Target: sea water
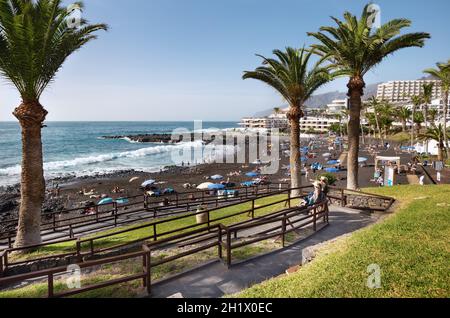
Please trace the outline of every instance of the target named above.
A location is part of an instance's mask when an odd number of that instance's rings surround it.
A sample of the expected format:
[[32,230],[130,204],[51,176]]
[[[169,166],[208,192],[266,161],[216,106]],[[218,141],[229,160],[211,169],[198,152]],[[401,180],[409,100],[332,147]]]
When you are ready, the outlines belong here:
[[[194,127],[194,122],[46,122],[46,127],[42,129],[43,137],[44,161],[45,177],[50,178],[61,177],[69,175],[82,176],[108,173],[120,170],[135,170],[149,172],[159,171],[163,167],[173,165],[171,155],[172,151],[182,145],[174,145],[151,143],[136,143],[126,139],[104,139],[103,136],[121,136],[160,133],[170,133],[176,129],[183,128],[192,131]],[[16,184],[20,181],[21,163],[21,134],[19,125],[15,122],[0,122],[0,186]],[[233,129],[238,127],[237,122],[203,122],[203,129]]]

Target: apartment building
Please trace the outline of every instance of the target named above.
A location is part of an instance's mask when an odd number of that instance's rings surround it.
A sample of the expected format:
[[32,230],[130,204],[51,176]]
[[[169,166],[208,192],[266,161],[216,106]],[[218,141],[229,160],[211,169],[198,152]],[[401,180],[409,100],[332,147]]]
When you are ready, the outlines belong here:
[[330,115],[335,115],[342,114],[342,112],[348,109],[349,105],[349,100],[347,99],[341,99],[337,100],[333,100],[332,103],[328,104],[327,107],[327,114]]
[[385,100],[392,103],[401,103],[410,102],[411,96],[418,95],[423,93],[423,84],[434,83],[432,99],[441,99],[442,93],[440,81],[434,80],[410,80],[408,81],[390,81],[386,83],[381,84],[378,86],[377,97],[378,100]]

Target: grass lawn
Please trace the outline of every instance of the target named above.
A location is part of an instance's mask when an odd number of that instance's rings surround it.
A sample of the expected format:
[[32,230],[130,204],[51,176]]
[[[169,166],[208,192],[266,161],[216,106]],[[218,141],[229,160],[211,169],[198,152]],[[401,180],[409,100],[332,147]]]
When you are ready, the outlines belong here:
[[[264,298],[349,297],[446,297],[450,297],[450,185],[440,186],[400,186],[392,188],[378,188],[368,189],[364,191],[394,197],[400,201],[396,213],[378,224],[359,231],[348,237],[339,239],[320,249],[316,259],[292,275],[276,278],[252,287],[236,296],[247,298],[260,297]],[[373,264],[378,264],[381,270],[381,289],[372,289],[367,287],[369,275],[368,267]]]
[[407,132],[401,132],[393,135],[389,135],[387,138],[387,140],[395,142],[403,143],[412,141],[411,140],[411,134]]

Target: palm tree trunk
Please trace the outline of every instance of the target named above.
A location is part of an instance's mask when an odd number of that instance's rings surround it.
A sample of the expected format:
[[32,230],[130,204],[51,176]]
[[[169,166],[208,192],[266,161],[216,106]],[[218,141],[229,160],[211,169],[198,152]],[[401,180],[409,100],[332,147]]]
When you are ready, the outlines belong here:
[[22,162],[21,185],[21,201],[19,213],[19,221],[16,239],[14,246],[21,247],[39,244],[41,243],[41,235],[40,231],[41,221],[41,212],[42,206],[45,196],[45,182],[43,172],[43,163],[41,133],[42,124],[48,112],[36,101],[24,101],[19,107],[15,109],[14,114],[19,121],[22,131]]
[[358,164],[360,140],[359,136],[360,130],[360,119],[362,102],[361,98],[363,94],[363,90],[365,86],[363,79],[358,77],[352,77],[348,85],[350,101],[350,105],[348,127],[348,138],[349,144],[347,168],[348,171],[347,176],[347,185],[348,189],[355,190],[359,189],[358,175],[359,177],[359,168]]
[[414,131],[415,129],[415,124],[414,120],[415,116],[415,106],[413,106],[412,111],[412,117],[411,134],[411,147],[414,147],[414,143],[415,135]]
[[374,112],[375,110],[375,117],[377,128],[379,134],[379,138],[382,142],[382,144],[384,144],[384,140],[383,138],[381,129],[378,118],[378,112],[375,108]]
[[[300,141],[300,124],[301,112],[300,107],[292,107],[288,114],[288,118],[290,122],[291,129],[290,142],[291,145],[290,150],[291,182],[291,188],[297,188],[301,187],[301,164]],[[300,189],[292,191],[292,197],[300,196],[301,191]]]
[[407,130],[407,123],[406,119],[402,119],[402,128],[403,132],[406,132]]
[[444,95],[444,125],[443,123],[444,131],[444,143],[446,151],[447,159],[450,159],[450,146],[448,141],[447,128],[447,123],[448,109],[449,93],[447,90]]
[[[427,131],[429,126],[428,123],[428,105],[426,104],[425,103],[423,111],[424,109],[425,126],[425,131]],[[429,148],[428,150],[429,145],[429,141],[427,139],[425,142],[425,152],[428,156],[428,154]]]
[[360,123],[362,138],[362,143],[363,145],[367,144],[365,142],[365,135],[364,128],[362,122]]
[[441,141],[438,146],[438,161],[443,161],[444,147],[443,143]]

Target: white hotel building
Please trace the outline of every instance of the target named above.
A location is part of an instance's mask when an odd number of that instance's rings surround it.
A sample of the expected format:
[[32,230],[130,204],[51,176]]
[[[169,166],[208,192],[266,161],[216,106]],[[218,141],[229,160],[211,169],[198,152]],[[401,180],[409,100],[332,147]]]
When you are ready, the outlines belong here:
[[[428,105],[430,109],[434,109],[438,110],[439,114],[443,114],[443,105],[441,82],[437,80],[413,80],[409,81],[392,81],[378,85],[377,99],[387,101],[397,105],[403,105],[411,109],[412,109],[411,97],[422,94],[424,84],[434,83],[432,95],[432,103]],[[422,107],[420,107],[416,110],[422,111]],[[448,118],[450,120],[450,113]],[[450,99],[449,101],[449,107],[450,105]]]
[[[274,128],[282,130],[289,130],[289,122],[286,116],[288,109],[284,109],[278,113],[265,117],[248,117],[241,120],[240,126],[245,129],[269,129]],[[313,131],[317,132],[324,133],[328,132],[331,125],[340,122],[336,119],[333,119],[321,117],[313,117],[307,116],[302,118],[300,122],[300,129],[303,131]]]
[[423,85],[425,84],[434,83],[432,99],[440,99],[442,96],[442,92],[441,88],[440,81],[434,80],[412,80],[410,81],[390,81],[386,83],[381,84],[378,86],[377,97],[378,100],[384,100],[393,103],[402,103],[409,102],[412,96],[419,95],[423,92]]

